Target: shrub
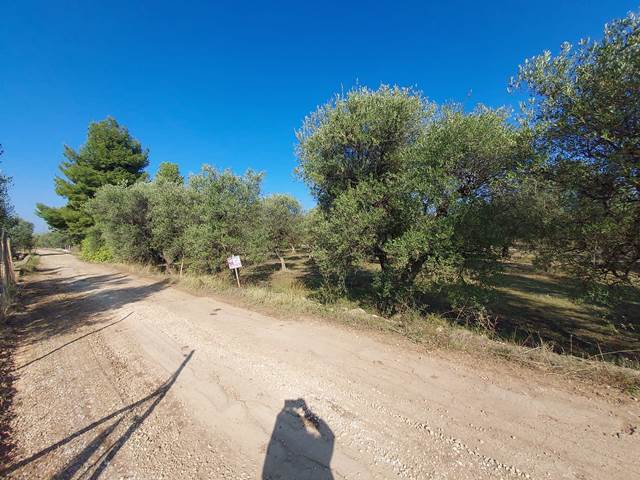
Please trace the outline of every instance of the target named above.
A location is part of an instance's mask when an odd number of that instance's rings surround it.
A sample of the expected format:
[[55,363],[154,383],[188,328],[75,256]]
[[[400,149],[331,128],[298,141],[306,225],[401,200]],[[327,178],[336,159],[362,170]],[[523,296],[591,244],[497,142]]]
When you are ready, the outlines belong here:
[[82,241],[81,244],[80,257],[84,260],[92,262],[109,262],[114,260],[114,257],[109,247],[103,242],[100,231],[94,227],[90,230]]

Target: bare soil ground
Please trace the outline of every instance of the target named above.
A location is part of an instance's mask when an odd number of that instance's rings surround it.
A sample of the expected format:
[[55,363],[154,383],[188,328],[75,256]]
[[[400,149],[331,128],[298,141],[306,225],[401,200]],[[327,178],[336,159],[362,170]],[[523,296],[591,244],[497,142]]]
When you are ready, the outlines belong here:
[[487,364],[447,352],[432,353],[401,338],[350,330],[310,319],[283,320],[177,290],[163,282],[122,273],[110,267],[86,264],[69,255],[51,251],[43,253],[38,273],[26,287],[27,310],[12,320],[20,335],[15,361],[13,436],[18,448],[0,475],[15,478],[285,478],[306,479],[354,478],[473,479],[495,478],[640,479],[640,404],[626,396],[577,387],[568,381],[497,363]]

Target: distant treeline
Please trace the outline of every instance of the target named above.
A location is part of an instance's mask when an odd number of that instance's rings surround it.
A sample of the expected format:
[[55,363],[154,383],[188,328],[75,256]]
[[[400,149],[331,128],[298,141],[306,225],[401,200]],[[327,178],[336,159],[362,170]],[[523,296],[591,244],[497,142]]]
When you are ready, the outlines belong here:
[[364,262],[379,263],[374,285],[381,310],[391,311],[413,302],[422,285],[451,285],[461,282],[481,282],[516,245],[534,253],[540,267],[559,268],[583,280],[586,289],[601,289],[611,285],[632,282],[640,261],[640,19],[633,13],[606,26],[602,40],[584,40],[577,47],[565,43],[556,57],[547,52],[522,64],[509,87],[527,92],[530,97],[519,113],[480,106],[467,113],[459,104],[438,105],[412,89],[384,85],[375,90],[359,87],[334,98],[307,117],[297,135],[298,175],[309,185],[318,206],[305,214],[296,200],[283,194],[264,198],[260,189],[262,174],[249,171],[241,176],[207,166],[184,181],[175,164],[164,163],[152,180],[145,174],[149,152],[112,118],[90,125],[86,144],[77,152],[67,146],[61,169],[65,178],[56,178],[56,191],[69,200],[62,209],[38,205],[38,212],[53,229],[82,244],[83,256],[96,260],[114,259],[163,265],[166,269],[211,272],[221,269],[228,255],[240,253],[249,264],[272,254],[282,258],[285,249],[303,245],[310,249],[324,281],[323,291],[327,300],[346,294],[348,276]]

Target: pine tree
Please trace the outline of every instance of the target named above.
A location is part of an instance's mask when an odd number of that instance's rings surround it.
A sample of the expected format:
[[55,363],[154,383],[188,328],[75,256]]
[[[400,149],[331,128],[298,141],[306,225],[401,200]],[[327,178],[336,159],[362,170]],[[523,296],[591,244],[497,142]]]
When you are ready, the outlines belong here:
[[36,213],[46,221],[52,229],[67,233],[76,241],[81,240],[93,223],[93,219],[86,209],[87,201],[93,197],[98,189],[105,185],[130,185],[147,176],[143,169],[148,165],[148,150],[142,148],[141,144],[131,136],[126,128],[120,125],[114,118],[108,117],[104,121],[90,123],[86,143],[77,151],[66,145],[64,149],[65,161],[61,162],[60,169],[64,177],[56,177],[55,182],[57,195],[67,198],[67,205],[59,208],[38,204]]

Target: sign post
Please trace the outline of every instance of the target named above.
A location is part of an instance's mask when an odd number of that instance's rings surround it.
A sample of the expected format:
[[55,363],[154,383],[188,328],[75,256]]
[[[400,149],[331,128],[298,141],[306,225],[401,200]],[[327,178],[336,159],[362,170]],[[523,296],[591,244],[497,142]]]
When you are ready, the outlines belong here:
[[239,270],[242,266],[240,257],[237,255],[231,255],[233,256],[227,258],[227,262],[229,269],[235,270],[234,271],[237,283],[237,286],[240,287],[239,274]]

